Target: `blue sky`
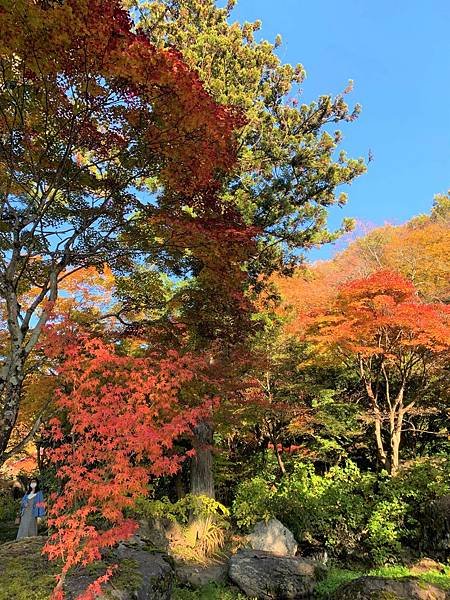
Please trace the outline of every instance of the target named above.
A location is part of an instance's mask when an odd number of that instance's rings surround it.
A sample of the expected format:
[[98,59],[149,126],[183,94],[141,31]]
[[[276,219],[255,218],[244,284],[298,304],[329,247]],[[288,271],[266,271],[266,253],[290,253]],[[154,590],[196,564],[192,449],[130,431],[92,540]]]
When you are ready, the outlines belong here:
[[[238,0],[231,20],[246,21],[263,20],[260,36],[273,41],[278,32],[284,39],[278,53],[283,62],[302,63],[308,74],[303,86],[303,100],[309,102],[321,94],[337,94],[345,88],[349,79],[354,79],[354,91],[347,97],[350,103],[362,103],[362,114],[356,122],[341,128],[345,136],[342,146],[351,157],[368,156],[369,147],[373,155],[368,172],[348,188],[349,201],[345,209],[332,209],[329,223],[336,226],[343,216],[351,216],[372,225],[404,222],[418,213],[429,212],[434,194],[450,189],[450,0]],[[330,246],[312,254],[324,258],[334,252]]]

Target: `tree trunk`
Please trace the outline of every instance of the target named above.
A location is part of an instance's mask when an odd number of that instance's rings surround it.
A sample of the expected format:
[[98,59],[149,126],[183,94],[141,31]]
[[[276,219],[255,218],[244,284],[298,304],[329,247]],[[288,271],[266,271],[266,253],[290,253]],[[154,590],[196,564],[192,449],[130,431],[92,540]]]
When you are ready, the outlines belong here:
[[278,443],[274,443],[274,448],[277,460],[278,465],[282,476],[286,475],[286,469],[283,461],[281,455],[281,453],[278,447]]
[[400,437],[400,432],[394,432],[392,436],[391,443],[391,450],[389,464],[390,469],[389,470],[390,475],[394,476],[397,472],[399,467],[399,455],[400,441],[401,435]]
[[175,479],[174,483],[177,500],[181,500],[186,494],[183,478],[182,471],[180,471],[175,475]]
[[279,447],[277,435],[274,432],[274,428],[270,421],[267,421],[267,428],[269,436],[269,440],[272,445],[277,461],[280,471],[282,477],[286,474],[286,470],[281,454]]
[[6,450],[13,430],[16,423],[19,410],[22,387],[22,378],[13,378],[13,381],[6,381],[0,394],[2,411],[0,415],[0,466],[6,459]]
[[394,475],[397,473],[399,466],[399,453],[401,441],[401,433],[402,429],[404,412],[401,408],[396,416],[395,425],[394,429],[391,434],[390,444],[389,471],[390,475]]
[[196,454],[191,460],[190,471],[190,490],[192,494],[199,495],[204,495],[213,498],[215,497],[214,486],[212,445],[213,445],[213,427],[209,421],[200,421],[194,429],[194,440],[193,444]]
[[382,468],[389,470],[388,469],[388,458],[384,446],[382,434],[382,419],[380,411],[376,406],[374,412],[374,422],[376,443],[378,460]]

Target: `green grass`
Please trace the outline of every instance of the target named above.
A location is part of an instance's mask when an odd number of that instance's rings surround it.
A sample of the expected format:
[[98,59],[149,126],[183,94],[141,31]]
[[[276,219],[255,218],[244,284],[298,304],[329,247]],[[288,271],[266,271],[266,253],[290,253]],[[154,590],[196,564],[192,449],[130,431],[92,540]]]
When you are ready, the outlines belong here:
[[390,566],[363,571],[358,571],[336,568],[331,568],[328,573],[326,579],[318,583],[316,590],[317,600],[326,600],[341,585],[365,575],[383,577],[396,579],[408,576],[412,576],[417,577],[422,582],[435,585],[443,589],[450,590],[450,567],[445,567],[445,572],[441,573],[437,571],[429,571],[425,573],[417,575],[412,573],[410,569],[404,566]]
[[367,574],[386,577],[398,578],[408,576],[414,576],[425,583],[433,584],[446,590],[450,590],[450,567],[444,567],[444,573],[437,571],[429,571],[419,575],[411,573],[411,571],[406,567],[394,566],[392,567],[388,567],[372,570]]
[[444,573],[434,572],[430,571],[420,576],[420,579],[425,582],[438,586],[446,590],[450,590],[450,568],[446,568],[446,572]]
[[191,590],[184,588],[175,588],[173,596],[173,600],[249,600],[247,597],[240,593],[237,589],[226,586],[221,586],[211,583],[197,590]]
[[315,589],[316,594],[318,599],[326,599],[341,585],[364,575],[364,573],[362,572],[337,568],[331,568],[328,572],[326,578],[318,583]]

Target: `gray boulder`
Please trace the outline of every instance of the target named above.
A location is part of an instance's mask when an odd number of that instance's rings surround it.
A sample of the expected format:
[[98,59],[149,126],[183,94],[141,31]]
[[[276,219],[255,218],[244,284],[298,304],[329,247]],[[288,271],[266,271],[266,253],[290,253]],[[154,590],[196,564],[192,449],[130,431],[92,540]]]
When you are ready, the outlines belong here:
[[419,519],[421,526],[421,550],[425,550],[433,556],[433,558],[446,559],[450,550],[450,493],[427,504],[424,508],[423,513]]
[[181,585],[196,589],[204,586],[210,583],[224,584],[227,580],[228,576],[228,563],[226,562],[214,563],[206,565],[190,563],[180,563],[175,564],[175,574],[177,580]]
[[151,518],[151,519],[139,521],[139,530],[135,535],[137,536],[146,543],[146,545],[165,553],[169,551],[169,541],[167,535],[168,528],[170,525],[170,521],[166,519]]
[[442,589],[430,584],[425,583],[414,577],[406,577],[397,579],[393,579],[378,577],[364,576],[349,582],[339,587],[337,591],[332,595],[332,600],[449,600],[450,594]]
[[272,519],[266,523],[262,521],[256,524],[252,533],[248,536],[248,540],[252,549],[268,552],[281,556],[295,556],[297,549],[297,543],[291,531],[284,526],[278,519]]
[[[129,565],[134,563],[137,567],[137,574],[136,581],[139,582],[138,588],[130,594],[129,599],[142,600],[171,600],[175,577],[174,571],[169,561],[167,556],[157,553],[150,553],[143,550],[122,546],[117,549],[118,557],[122,564],[126,561]],[[121,600],[128,600],[128,597],[119,599]]]
[[298,600],[311,598],[317,582],[326,577],[326,568],[320,563],[298,557],[290,557],[276,556],[266,552],[250,550],[240,550],[229,559],[229,577],[247,596],[261,600]]
[[[153,554],[139,548],[124,545],[120,545],[109,558],[108,562],[118,561],[120,571],[107,583],[103,587],[104,593],[98,600],[104,600],[113,598],[117,600],[171,600],[175,579],[174,572],[166,556],[159,554]],[[70,576],[65,582],[65,590],[68,600],[74,599],[83,591],[104,571],[104,567],[96,576],[87,570],[80,570]]]

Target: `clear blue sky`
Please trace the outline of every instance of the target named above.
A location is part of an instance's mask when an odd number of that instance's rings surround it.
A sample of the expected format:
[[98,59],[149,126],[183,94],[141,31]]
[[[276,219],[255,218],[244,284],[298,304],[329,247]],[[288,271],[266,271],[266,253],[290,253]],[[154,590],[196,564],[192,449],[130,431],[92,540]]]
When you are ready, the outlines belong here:
[[[349,202],[345,208],[332,210],[329,224],[336,225],[343,216],[351,216],[370,224],[401,223],[417,214],[429,211],[434,194],[450,189],[450,0],[238,0],[232,20],[245,21],[263,20],[260,37],[273,41],[277,33],[281,34],[284,44],[277,50],[283,62],[302,63],[308,73],[302,89],[304,101],[309,101],[322,94],[337,94],[345,88],[349,79],[354,79],[354,91],[347,97],[350,102],[362,104],[362,114],[356,122],[342,128],[345,135],[342,146],[351,157],[367,156],[370,148],[374,158],[368,166],[369,171],[348,188]],[[314,256],[326,257],[334,251],[329,246]]]

